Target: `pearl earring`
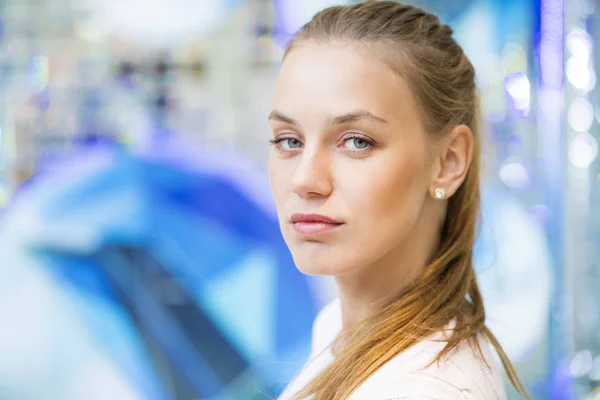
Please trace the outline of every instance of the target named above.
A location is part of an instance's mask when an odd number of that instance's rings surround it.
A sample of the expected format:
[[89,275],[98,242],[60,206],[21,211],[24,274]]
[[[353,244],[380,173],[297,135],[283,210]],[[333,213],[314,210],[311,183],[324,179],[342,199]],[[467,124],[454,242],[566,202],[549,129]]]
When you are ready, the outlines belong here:
[[434,197],[437,199],[441,200],[445,198],[446,196],[446,190],[443,188],[436,188],[434,192],[435,192]]

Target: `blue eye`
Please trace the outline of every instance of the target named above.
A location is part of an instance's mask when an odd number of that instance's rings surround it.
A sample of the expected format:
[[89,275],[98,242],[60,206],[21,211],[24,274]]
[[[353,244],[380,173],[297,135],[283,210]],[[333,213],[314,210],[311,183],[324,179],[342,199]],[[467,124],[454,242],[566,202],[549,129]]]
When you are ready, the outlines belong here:
[[350,138],[346,143],[350,142],[351,143],[352,143],[355,149],[362,149],[366,148],[371,144],[365,140],[361,138],[355,138],[357,137],[353,138]]
[[361,136],[352,136],[344,139],[344,147],[349,150],[355,152],[361,152],[366,150],[373,145],[373,142]]
[[[298,140],[294,138],[286,138],[288,139],[283,139],[281,143],[287,143],[289,149],[293,149],[298,148],[301,146],[301,142]],[[283,146],[284,148],[286,147],[284,146]]]
[[291,138],[287,137],[289,138],[279,138],[270,140],[271,144],[275,145],[282,149],[282,150],[287,151],[297,149],[302,147],[302,142],[295,138]]

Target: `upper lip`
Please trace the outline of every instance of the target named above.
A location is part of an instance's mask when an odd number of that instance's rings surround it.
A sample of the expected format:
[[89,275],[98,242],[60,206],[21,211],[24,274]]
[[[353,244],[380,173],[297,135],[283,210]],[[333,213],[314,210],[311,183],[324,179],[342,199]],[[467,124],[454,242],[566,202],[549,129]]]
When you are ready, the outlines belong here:
[[317,214],[293,214],[290,219],[291,223],[304,222],[318,222],[336,224],[340,224],[343,222],[326,216]]

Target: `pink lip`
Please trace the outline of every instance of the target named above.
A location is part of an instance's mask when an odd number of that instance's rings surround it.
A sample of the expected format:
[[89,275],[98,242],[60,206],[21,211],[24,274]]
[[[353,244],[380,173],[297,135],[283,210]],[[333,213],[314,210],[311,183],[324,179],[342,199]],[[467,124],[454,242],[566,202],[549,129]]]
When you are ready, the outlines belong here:
[[290,220],[296,232],[307,235],[325,233],[331,231],[340,226],[344,223],[329,217],[317,214],[293,214]]

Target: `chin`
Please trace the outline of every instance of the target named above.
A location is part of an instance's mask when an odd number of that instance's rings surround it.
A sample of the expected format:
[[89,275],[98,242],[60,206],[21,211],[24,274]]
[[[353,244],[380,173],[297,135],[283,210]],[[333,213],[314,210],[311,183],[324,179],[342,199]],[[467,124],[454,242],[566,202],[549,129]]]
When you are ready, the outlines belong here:
[[323,248],[324,244],[312,242],[314,243],[302,243],[298,248],[292,249],[291,253],[295,264],[299,271],[307,275],[314,276],[333,276],[342,275],[352,271],[353,267],[347,258],[337,256],[331,249]]
[[295,260],[294,258],[297,269],[301,272],[306,275],[313,276],[335,276],[340,274],[339,270],[334,267],[330,264],[309,262],[301,262]]

